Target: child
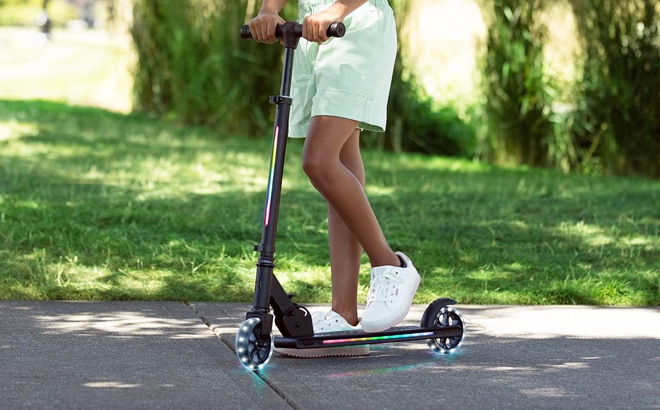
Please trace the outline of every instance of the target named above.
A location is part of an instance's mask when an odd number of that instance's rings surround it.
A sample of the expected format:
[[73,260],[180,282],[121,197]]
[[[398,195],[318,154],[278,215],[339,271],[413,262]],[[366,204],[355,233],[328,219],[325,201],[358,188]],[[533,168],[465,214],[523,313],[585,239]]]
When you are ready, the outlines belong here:
[[[409,258],[401,252],[393,252],[386,241],[364,191],[365,175],[359,148],[359,134],[361,130],[385,132],[387,104],[396,54],[397,40],[393,11],[386,0],[299,0],[298,22],[303,24],[303,33],[294,56],[289,138],[306,138],[303,148],[303,168],[313,185],[328,202],[329,241],[332,283],[332,310],[326,313],[316,312],[312,315],[314,333],[354,330],[376,332],[390,328],[404,319],[410,308],[421,278]],[[260,12],[249,24],[253,38],[258,42],[275,43],[275,26],[286,22],[277,14],[289,0],[264,0]],[[334,355],[365,355],[369,353],[368,345],[317,349],[274,349],[279,353],[303,357],[314,357]],[[372,267],[370,288],[361,323],[357,313],[357,287],[362,248],[366,251]],[[327,38],[327,26],[340,21],[346,25],[346,35],[341,38]]]

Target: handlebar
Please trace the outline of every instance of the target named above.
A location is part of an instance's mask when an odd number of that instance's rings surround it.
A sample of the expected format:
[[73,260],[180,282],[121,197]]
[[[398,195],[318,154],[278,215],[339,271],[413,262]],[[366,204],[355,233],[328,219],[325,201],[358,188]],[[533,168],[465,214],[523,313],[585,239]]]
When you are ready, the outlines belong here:
[[[288,30],[292,30],[293,34],[298,37],[302,37],[302,31],[303,25],[296,22],[288,22],[284,24],[276,26],[276,37],[283,37],[284,31]],[[341,22],[335,22],[329,26],[326,32],[326,36],[331,37],[343,37],[346,31],[345,25]],[[240,36],[244,39],[252,39],[252,36],[249,25],[245,24],[240,29]]]

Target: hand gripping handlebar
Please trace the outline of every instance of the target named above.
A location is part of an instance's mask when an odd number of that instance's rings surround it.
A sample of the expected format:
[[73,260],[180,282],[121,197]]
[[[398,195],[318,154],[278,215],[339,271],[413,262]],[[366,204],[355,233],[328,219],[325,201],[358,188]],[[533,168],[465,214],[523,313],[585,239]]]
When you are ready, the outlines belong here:
[[[280,38],[284,36],[285,32],[289,31],[297,37],[302,37],[302,31],[303,25],[296,22],[291,22],[291,21],[284,24],[276,26],[276,37]],[[343,37],[346,31],[345,25],[341,22],[334,22],[328,28],[325,34],[329,37]],[[249,25],[243,25],[240,29],[240,36],[244,39],[251,39],[252,36]]]

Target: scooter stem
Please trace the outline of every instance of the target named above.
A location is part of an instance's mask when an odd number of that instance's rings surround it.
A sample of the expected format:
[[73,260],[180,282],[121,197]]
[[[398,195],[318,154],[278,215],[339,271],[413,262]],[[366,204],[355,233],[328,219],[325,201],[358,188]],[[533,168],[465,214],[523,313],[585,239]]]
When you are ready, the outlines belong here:
[[269,102],[277,104],[272,143],[270,169],[263,223],[261,243],[255,246],[255,251],[260,251],[260,257],[257,264],[257,272],[253,308],[263,314],[268,312],[271,286],[271,278],[274,266],[275,240],[277,228],[283,171],[284,167],[289,124],[289,116],[292,100],[289,95],[290,93],[294,53],[295,47],[285,47],[285,53],[280,95],[270,97]]

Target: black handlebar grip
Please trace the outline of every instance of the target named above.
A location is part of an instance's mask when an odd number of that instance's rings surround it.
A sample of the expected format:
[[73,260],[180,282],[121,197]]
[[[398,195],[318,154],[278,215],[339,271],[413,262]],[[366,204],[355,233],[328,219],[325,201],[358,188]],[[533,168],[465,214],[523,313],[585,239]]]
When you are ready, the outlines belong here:
[[243,25],[240,29],[240,37],[244,39],[251,39],[252,37],[250,30],[249,25]]
[[[335,22],[330,25],[325,33],[329,37],[343,37],[346,31],[345,25],[341,22]],[[240,37],[244,39],[252,39],[251,31],[250,30],[249,25],[245,24],[240,29]],[[294,27],[294,34],[299,37],[302,37],[302,32],[303,24],[296,24]],[[276,37],[282,37],[282,29],[283,25],[277,25],[276,30]]]
[[342,37],[345,35],[346,29],[345,25],[341,22],[335,22],[329,26],[327,32],[326,36],[338,37]]

